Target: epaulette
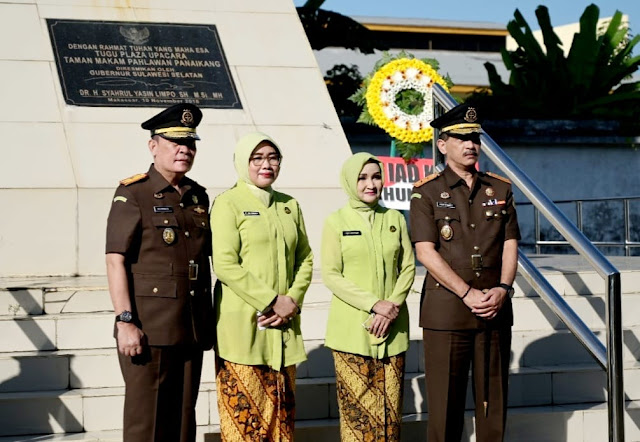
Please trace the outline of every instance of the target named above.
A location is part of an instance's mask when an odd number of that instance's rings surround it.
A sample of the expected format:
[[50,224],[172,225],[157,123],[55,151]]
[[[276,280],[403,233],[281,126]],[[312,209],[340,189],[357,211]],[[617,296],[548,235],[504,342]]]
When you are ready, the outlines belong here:
[[414,183],[414,187],[419,187],[432,180],[440,176],[442,174],[440,173],[433,173],[425,177]]
[[486,172],[486,174],[494,178],[507,183],[511,185],[511,181],[508,179],[491,172]]
[[125,186],[128,186],[132,184],[147,178],[149,174],[145,173],[140,173],[124,179],[120,181],[120,185],[121,184]]

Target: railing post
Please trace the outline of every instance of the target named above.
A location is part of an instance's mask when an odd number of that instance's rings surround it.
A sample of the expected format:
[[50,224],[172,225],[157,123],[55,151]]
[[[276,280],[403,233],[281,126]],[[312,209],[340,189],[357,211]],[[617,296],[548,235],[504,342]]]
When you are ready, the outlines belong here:
[[607,369],[609,436],[610,442],[624,442],[624,428],[625,402],[623,384],[622,332],[621,309],[621,288],[620,273],[614,273],[608,276],[606,289],[607,303]]

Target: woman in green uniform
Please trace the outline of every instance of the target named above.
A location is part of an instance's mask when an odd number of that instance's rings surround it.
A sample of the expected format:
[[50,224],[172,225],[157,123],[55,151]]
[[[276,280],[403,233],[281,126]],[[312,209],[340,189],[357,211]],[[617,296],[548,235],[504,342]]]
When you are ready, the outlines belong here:
[[384,182],[382,164],[374,155],[358,152],[346,161],[342,170],[341,183],[349,198],[348,204],[328,217],[324,227],[322,245],[322,272],[324,284],[333,292],[327,328],[325,345],[333,350],[340,417],[340,431],[342,441],[374,440],[379,441],[400,441],[400,434],[405,357],[409,344],[409,319],[405,301],[413,282],[415,271],[414,256],[404,217],[400,212],[382,207],[378,204]]
[[306,360],[300,328],[300,309],[312,275],[312,255],[299,205],[291,196],[273,190],[271,186],[278,176],[282,157],[281,150],[269,136],[257,132],[243,136],[236,145],[234,161],[239,180],[234,187],[224,192],[215,199],[211,212],[211,223],[213,234],[213,266],[217,279],[214,291],[216,314],[217,395],[222,437],[223,441],[292,441],[294,428],[296,364]]

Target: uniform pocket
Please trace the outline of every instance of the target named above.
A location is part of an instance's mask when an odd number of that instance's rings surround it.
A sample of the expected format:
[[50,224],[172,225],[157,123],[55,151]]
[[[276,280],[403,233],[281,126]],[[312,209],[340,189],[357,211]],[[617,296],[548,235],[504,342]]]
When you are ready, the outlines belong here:
[[136,297],[152,297],[173,298],[177,298],[177,285],[176,281],[149,277],[141,277],[134,275],[134,289]]
[[175,215],[170,213],[165,214],[161,214],[152,216],[152,222],[154,226],[159,227],[179,227],[177,219]]
[[193,214],[193,220],[195,227],[203,229],[208,229],[209,227],[209,217],[203,214]]

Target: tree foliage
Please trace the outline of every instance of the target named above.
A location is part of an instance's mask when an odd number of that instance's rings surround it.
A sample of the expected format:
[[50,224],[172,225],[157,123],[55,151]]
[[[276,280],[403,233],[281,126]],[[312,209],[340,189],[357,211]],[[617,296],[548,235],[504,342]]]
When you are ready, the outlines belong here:
[[365,54],[373,53],[377,49],[388,49],[376,37],[374,33],[363,25],[347,16],[328,10],[320,9],[325,0],[308,0],[304,5],[296,9],[312,49],[320,50],[326,47],[343,47],[349,49],[356,49]]
[[362,85],[363,78],[359,71],[358,67],[355,65],[348,66],[343,64],[338,64],[329,69],[324,77],[325,82],[332,101],[339,117],[357,117],[360,112],[360,107],[348,98]]
[[632,56],[633,47],[640,41],[640,36],[628,38],[628,29],[622,26],[622,13],[617,10],[603,34],[598,32],[599,7],[591,3],[580,17],[579,32],[575,34],[568,55],[564,55],[560,40],[553,30],[547,7],[539,6],[535,12],[542,33],[545,50],[541,47],[519,10],[515,11],[513,20],[508,23],[507,29],[518,44],[517,51],[502,50],[502,58],[506,67],[510,71],[509,84],[503,82],[493,64],[485,63],[489,78],[491,92],[484,91],[473,96],[492,118],[575,119],[609,118],[614,119],[638,119],[640,115],[640,82],[620,83],[640,67],[640,56]]

